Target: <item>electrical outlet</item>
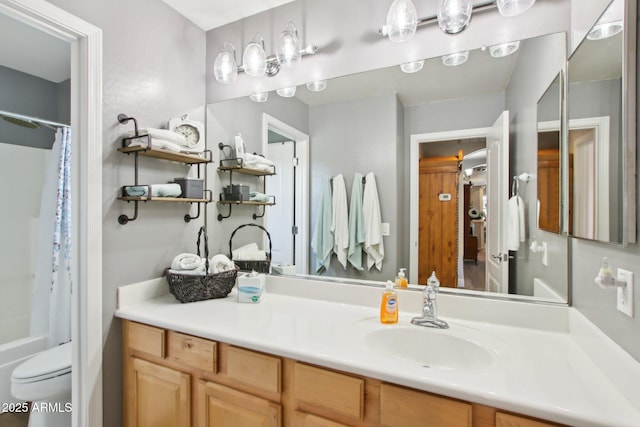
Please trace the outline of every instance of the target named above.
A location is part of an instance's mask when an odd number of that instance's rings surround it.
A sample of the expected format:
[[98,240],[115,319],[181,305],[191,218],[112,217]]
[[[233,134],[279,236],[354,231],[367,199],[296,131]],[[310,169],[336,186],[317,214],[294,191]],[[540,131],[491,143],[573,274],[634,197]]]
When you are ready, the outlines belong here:
[[626,287],[617,287],[617,309],[632,318],[634,317],[633,310],[634,297],[633,293],[634,287],[634,276],[633,272],[619,268],[617,271],[617,279],[626,282]]

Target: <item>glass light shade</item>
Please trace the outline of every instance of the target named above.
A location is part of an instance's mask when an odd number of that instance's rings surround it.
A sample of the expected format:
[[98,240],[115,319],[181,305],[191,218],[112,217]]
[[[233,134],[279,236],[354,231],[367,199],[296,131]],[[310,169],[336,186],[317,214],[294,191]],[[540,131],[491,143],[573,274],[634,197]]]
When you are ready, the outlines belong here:
[[389,9],[386,22],[386,31],[389,38],[392,42],[402,42],[410,40],[414,37],[417,26],[417,12],[415,7],[411,0],[394,0]]
[[423,68],[424,64],[424,60],[417,60],[419,61],[414,61],[406,63],[400,65],[402,71],[406,73],[415,73],[419,71]]
[[522,13],[526,11],[531,8],[534,4],[536,0],[497,0],[497,6],[500,14],[505,17],[514,16]]
[[293,87],[288,87],[277,89],[277,94],[282,97],[291,97],[295,96],[296,90],[296,86],[291,86]]
[[437,18],[440,28],[445,32],[451,34],[455,34],[464,30],[470,23],[472,12],[472,5],[471,0],[440,0],[437,11]]
[[244,70],[249,76],[259,77],[264,76],[267,65],[267,58],[266,53],[262,45],[254,41],[249,43],[245,49],[243,55],[243,62]]
[[301,44],[295,32],[290,30],[284,30],[280,36],[280,43],[277,48],[276,53],[277,59],[280,64],[285,67],[291,67],[301,60]]
[[214,76],[217,81],[224,84],[229,84],[234,83],[237,79],[237,74],[238,74],[236,61],[232,53],[225,50],[219,53],[216,58],[214,64]]
[[318,81],[307,83],[307,88],[312,91],[317,92],[325,90],[327,85],[327,81],[325,80],[322,80]]
[[621,32],[623,28],[623,24],[622,21],[615,21],[617,22],[604,23],[595,25],[591,31],[587,35],[587,39],[592,40],[600,40],[608,38],[613,36]]
[[469,55],[469,51],[463,51],[465,52],[460,52],[443,56],[442,61],[445,66],[456,66],[464,64],[467,60]]
[[255,92],[250,95],[250,99],[255,102],[266,102],[268,99],[269,92]]
[[489,47],[490,54],[492,57],[499,58],[504,57],[510,55],[514,53],[518,50],[520,42],[516,41],[517,42],[511,42],[497,45]]

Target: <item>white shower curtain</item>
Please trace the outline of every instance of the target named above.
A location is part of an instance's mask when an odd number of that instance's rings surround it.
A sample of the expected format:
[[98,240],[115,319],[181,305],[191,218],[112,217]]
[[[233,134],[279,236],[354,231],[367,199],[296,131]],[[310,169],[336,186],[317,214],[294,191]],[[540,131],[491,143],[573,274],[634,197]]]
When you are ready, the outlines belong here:
[[48,336],[48,346],[52,347],[71,340],[71,300],[72,284],[71,259],[71,137],[69,128],[64,127],[57,130],[51,156],[45,175],[45,182],[41,198],[40,217],[38,229],[38,245],[31,317],[31,336],[44,335]]

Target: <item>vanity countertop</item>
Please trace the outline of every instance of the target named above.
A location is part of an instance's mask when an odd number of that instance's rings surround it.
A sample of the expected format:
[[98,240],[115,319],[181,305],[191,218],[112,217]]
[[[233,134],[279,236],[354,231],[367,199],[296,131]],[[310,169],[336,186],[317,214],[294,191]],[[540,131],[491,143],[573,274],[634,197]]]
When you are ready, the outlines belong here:
[[[489,301],[483,299],[441,295],[440,315],[451,325],[447,334],[460,333],[480,337],[479,343],[487,342],[496,362],[476,369],[470,364],[468,369],[452,369],[445,366],[428,368],[372,349],[363,337],[366,333],[385,329],[420,328],[409,324],[410,318],[419,312],[420,292],[399,291],[400,322],[396,325],[381,325],[378,321],[379,300],[382,289],[353,285],[323,283],[268,276],[267,290],[260,304],[237,304],[235,290],[226,298],[182,304],[169,294],[165,279],[159,279],[119,288],[117,317],[127,319],[335,369],[354,373],[422,390],[566,424],[580,426],[640,426],[640,364],[611,341],[573,308],[526,303]],[[473,313],[486,313],[473,320]],[[496,309],[505,315],[506,321],[496,313]],[[438,334],[443,332],[431,329],[428,333]]]

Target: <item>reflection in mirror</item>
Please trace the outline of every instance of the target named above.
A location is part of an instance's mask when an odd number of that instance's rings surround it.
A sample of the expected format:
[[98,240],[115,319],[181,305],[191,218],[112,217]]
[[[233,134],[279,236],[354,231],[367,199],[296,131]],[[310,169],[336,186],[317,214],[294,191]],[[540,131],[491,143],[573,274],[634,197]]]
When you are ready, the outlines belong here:
[[561,131],[560,127],[561,119],[561,75],[560,72],[539,101],[537,106],[538,128],[537,177],[537,193],[539,206],[537,218],[537,227],[542,230],[554,233],[560,233],[561,222],[561,195],[561,164],[560,160],[561,154]]
[[[491,173],[487,151],[491,130],[499,117],[511,118],[498,120],[506,145],[535,147],[536,131],[535,106],[549,84],[566,62],[565,34],[552,34],[521,41],[519,51],[507,57],[493,59],[486,50],[471,51],[467,63],[457,67],[446,67],[440,58],[426,59],[422,72],[406,74],[397,66],[329,80],[324,92],[311,92],[304,86],[298,87],[294,98],[271,95],[266,103],[253,103],[247,98],[225,101],[208,105],[207,134],[210,144],[232,140],[237,133],[242,133],[249,152],[268,153],[267,133],[260,129],[264,113],[309,136],[308,226],[296,230],[308,240],[304,248],[309,258],[308,264],[294,269],[316,275],[316,257],[311,244],[315,225],[319,218],[323,190],[334,177],[342,174],[349,203],[357,176],[372,172],[376,183],[384,234],[384,257],[380,268],[368,268],[364,255],[361,270],[348,263],[345,268],[334,255],[321,275],[326,279],[382,282],[394,278],[400,268],[408,268],[407,275],[413,284],[425,283],[426,278],[418,278],[419,268],[428,276],[434,268],[443,287],[454,287],[457,291],[487,294],[495,292],[540,297],[534,290],[534,277],[566,298],[567,289],[566,240],[560,240],[551,250],[555,259],[543,267],[540,257],[527,256],[531,226],[518,242],[519,250],[510,261],[504,240],[493,239],[500,256],[500,274],[492,287],[488,285],[485,251],[491,236],[505,235],[506,219],[496,220],[493,233],[488,227],[490,218],[498,218],[499,209],[491,210],[491,192],[486,175]],[[450,190],[438,191],[437,203],[452,207],[452,225],[446,236],[442,235],[440,252],[413,251],[418,245],[419,231],[413,232],[413,204],[419,203],[418,166],[427,157],[452,158],[453,185]],[[503,175],[504,191],[493,190],[493,198],[506,202],[509,196],[509,176],[520,166],[527,172],[536,172],[535,152],[524,154],[526,165],[494,166],[493,172]],[[240,207],[223,223],[216,223],[217,235],[224,236],[240,224],[250,221],[251,207]],[[274,177],[267,177],[266,192],[280,199]],[[266,208],[264,223],[278,222],[281,216]],[[537,205],[526,198],[527,208],[526,218],[532,218]],[[446,249],[448,267],[433,260]],[[535,186],[531,184],[521,192],[535,197]],[[426,141],[418,137],[428,134],[442,136]],[[445,227],[434,223],[434,233],[443,231]],[[475,247],[465,249],[465,240],[475,242]],[[468,272],[476,269],[474,287]],[[253,238],[260,243],[263,237],[258,234]],[[238,183],[256,184],[250,179]],[[417,150],[410,153],[415,139]],[[213,187],[220,186],[221,175]]]
[[[568,104],[569,172],[570,232],[574,237],[621,244],[636,240],[633,235],[624,231],[630,226],[626,209],[635,205],[635,195],[625,194],[625,185],[634,180],[629,165],[635,160],[626,157],[624,148],[635,143],[635,137],[624,128],[636,118],[626,117],[625,101],[634,96],[625,89],[626,79],[636,77],[623,73],[625,58],[624,42],[627,22],[623,23],[625,1],[614,0],[569,60],[568,71]],[[616,30],[606,30],[611,23]]]

